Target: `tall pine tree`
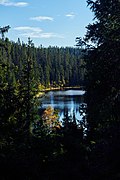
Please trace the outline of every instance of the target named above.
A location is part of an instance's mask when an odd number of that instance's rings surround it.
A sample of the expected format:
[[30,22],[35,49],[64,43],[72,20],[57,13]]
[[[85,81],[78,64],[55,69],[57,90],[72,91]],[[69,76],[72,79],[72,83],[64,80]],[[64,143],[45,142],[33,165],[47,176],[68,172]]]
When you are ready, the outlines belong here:
[[90,133],[93,139],[95,136],[95,134],[111,137],[119,133],[120,121],[120,113],[119,109],[120,105],[120,81],[119,77],[120,67],[120,33],[119,35],[120,29],[120,0],[98,0],[94,1],[88,0],[88,4],[93,12],[96,20],[93,24],[88,25],[87,29],[87,33],[84,41],[94,44],[94,48],[88,50],[87,71],[87,82],[88,80],[87,89],[88,113],[88,121]]

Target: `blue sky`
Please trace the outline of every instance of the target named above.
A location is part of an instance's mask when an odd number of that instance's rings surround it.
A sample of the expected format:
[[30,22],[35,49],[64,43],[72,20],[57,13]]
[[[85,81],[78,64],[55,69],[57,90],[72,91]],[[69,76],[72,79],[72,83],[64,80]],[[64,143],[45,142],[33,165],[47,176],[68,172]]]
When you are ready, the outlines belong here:
[[75,43],[75,39],[78,35],[79,36],[83,37],[86,31],[86,28],[85,28],[88,24],[92,22],[93,16],[93,15],[90,10],[87,6],[86,0],[27,0],[23,1],[17,0],[0,0],[0,26],[2,27],[8,25],[11,27],[9,31],[6,35],[9,39],[16,42],[18,38],[18,36],[22,42],[23,40],[26,44],[29,36],[33,41],[36,47],[42,44],[44,47],[48,47],[49,45],[54,46],[59,46],[59,47],[63,46],[67,46],[74,47]]

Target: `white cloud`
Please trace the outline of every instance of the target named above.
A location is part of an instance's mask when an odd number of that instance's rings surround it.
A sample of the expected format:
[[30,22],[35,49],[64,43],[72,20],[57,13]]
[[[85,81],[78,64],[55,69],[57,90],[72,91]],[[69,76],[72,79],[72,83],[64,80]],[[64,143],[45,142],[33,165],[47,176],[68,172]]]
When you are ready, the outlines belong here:
[[67,17],[71,19],[74,19],[75,18],[75,14],[72,12],[68,14],[66,14],[66,18]]
[[26,2],[14,2],[7,0],[0,0],[0,5],[7,6],[11,6],[20,7],[24,7],[28,5],[28,3]]
[[64,38],[63,35],[61,35],[54,33],[42,33],[41,36],[41,38],[55,38],[53,37],[60,38]]
[[20,31],[32,31],[38,33],[42,32],[42,29],[38,27],[32,27],[28,26],[24,26],[22,27],[16,27],[13,29]]
[[55,33],[50,33],[52,32],[48,33],[50,32],[46,33],[42,31],[44,30],[40,29],[42,28],[36,27],[22,26],[24,27],[15,27],[14,30],[16,30],[20,32],[20,34],[19,35],[23,37],[38,38],[55,38],[53,37],[60,38],[65,38],[63,36]]
[[37,16],[35,17],[31,17],[30,20],[42,21],[47,20],[51,21],[55,20],[51,17],[47,16]]

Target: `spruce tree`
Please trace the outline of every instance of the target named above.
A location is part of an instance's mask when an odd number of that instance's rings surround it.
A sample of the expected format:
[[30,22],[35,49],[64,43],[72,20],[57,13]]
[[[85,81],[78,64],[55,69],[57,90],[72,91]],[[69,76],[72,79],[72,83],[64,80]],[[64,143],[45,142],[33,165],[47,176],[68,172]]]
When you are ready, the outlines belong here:
[[94,48],[88,49],[87,70],[87,92],[88,114],[88,122],[89,126],[88,130],[90,130],[91,137],[94,139],[96,134],[109,137],[114,136],[119,132],[118,128],[120,125],[120,114],[118,108],[120,105],[120,81],[119,77],[120,67],[120,59],[119,61],[120,53],[120,33],[119,35],[120,27],[120,4],[119,0],[99,0],[95,1],[87,0],[88,4],[93,12],[96,20],[93,24],[89,24],[87,28],[87,33],[85,39],[86,43],[90,42],[90,43],[94,44]]

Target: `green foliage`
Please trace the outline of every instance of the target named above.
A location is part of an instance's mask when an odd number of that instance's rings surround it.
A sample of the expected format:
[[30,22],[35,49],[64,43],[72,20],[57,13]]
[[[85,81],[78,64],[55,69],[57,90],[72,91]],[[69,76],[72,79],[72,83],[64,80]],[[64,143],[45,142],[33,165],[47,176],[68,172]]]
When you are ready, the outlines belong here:
[[42,85],[46,87],[53,86],[76,86],[83,85],[84,83],[84,69],[82,65],[84,64],[84,61],[82,57],[82,53],[80,48],[73,48],[65,47],[67,48],[60,47],[62,48],[55,47],[51,47],[51,46],[47,48],[42,47],[42,46],[38,48],[34,47],[33,42],[29,48],[28,48],[26,44],[22,43],[22,45],[19,38],[17,43],[12,42],[12,43],[7,40],[9,45],[9,50],[8,54],[12,64],[13,64],[14,68],[13,72],[14,80],[19,80],[19,82],[21,78],[24,74],[24,69],[25,63],[27,67],[26,60],[29,50],[32,61],[31,67],[34,67],[32,71],[33,77],[35,81]]
[[112,137],[115,136],[116,127],[120,125],[120,115],[119,111],[120,103],[120,81],[119,77],[120,67],[120,59],[119,61],[120,53],[120,33],[119,35],[120,27],[120,14],[119,10],[120,8],[120,4],[119,0],[111,1],[113,0],[101,1],[103,0],[93,1],[88,0],[88,4],[93,12],[94,12],[96,21],[92,24],[88,25],[87,29],[88,29],[85,39],[86,42],[91,42],[95,44],[94,48],[88,49],[87,64],[86,68],[87,70],[87,95],[88,113],[88,117],[89,129],[92,135],[93,132],[92,138],[94,138],[98,135],[99,137],[104,136]]
[[[16,47],[18,48],[18,52],[17,51],[13,51],[14,44],[13,44],[7,39],[4,40],[6,41],[0,40],[0,110],[1,114],[0,119],[0,134],[1,144],[3,140],[8,144],[12,142],[13,143],[17,142],[18,144],[18,139],[20,139],[20,137],[25,139],[30,133],[30,124],[34,117],[36,105],[35,104],[35,99],[34,97],[36,93],[36,89],[38,86],[38,84],[34,77],[34,66],[29,50],[32,44],[28,44],[28,47],[25,47],[24,52],[24,64],[22,64],[21,58],[18,54],[14,54],[19,52],[21,47],[15,46]],[[16,60],[14,58],[15,56]]]

